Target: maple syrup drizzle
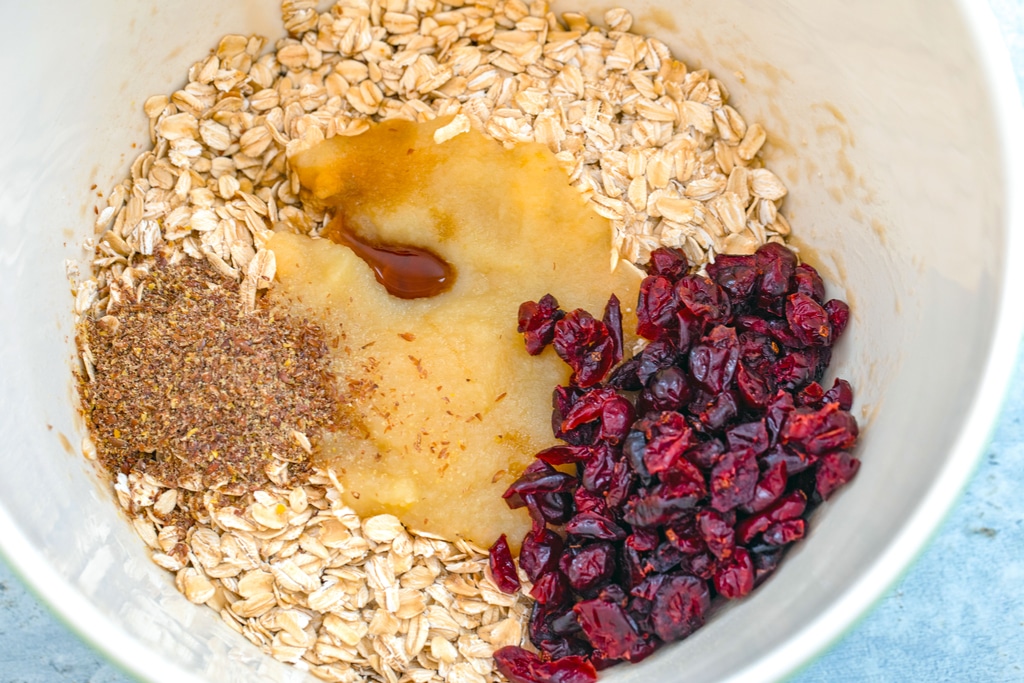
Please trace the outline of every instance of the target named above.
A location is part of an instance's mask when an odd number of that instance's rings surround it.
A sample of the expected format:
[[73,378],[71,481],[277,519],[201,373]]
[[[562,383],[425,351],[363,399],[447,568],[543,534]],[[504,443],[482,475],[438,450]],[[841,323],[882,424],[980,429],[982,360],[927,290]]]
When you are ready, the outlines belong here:
[[323,237],[350,249],[371,267],[377,280],[391,295],[404,299],[433,297],[450,289],[455,280],[455,268],[430,250],[413,246],[376,243],[362,237],[351,228],[339,212],[322,232]]

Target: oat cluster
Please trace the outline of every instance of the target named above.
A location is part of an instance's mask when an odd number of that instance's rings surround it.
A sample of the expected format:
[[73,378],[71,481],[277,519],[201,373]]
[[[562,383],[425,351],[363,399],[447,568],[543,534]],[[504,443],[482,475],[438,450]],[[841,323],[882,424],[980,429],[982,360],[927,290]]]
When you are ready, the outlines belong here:
[[[97,321],[115,314],[159,260],[204,259],[221,277],[238,283],[239,309],[258,313],[258,292],[271,286],[277,264],[265,245],[276,230],[315,234],[323,228],[322,208],[304,206],[287,156],[334,135],[359,135],[374,121],[454,116],[437,141],[475,128],[508,145],[532,140],[548,145],[564,164],[570,181],[613,226],[612,255],[642,265],[657,246],[680,247],[694,265],[709,263],[718,253],[751,253],[764,242],[784,240],[790,229],[779,208],[787,189],[757,156],[767,136],[762,126],[748,123],[727,103],[726,89],[705,70],[688,70],[659,40],[630,32],[633,17],[623,9],[609,10],[597,26],[581,13],[554,14],[545,0],[485,0],[471,4],[430,0],[342,0],[320,14],[315,0],[284,0],[281,13],[287,35],[268,46],[264,37],[229,35],[188,71],[186,85],[169,95],[155,95],[145,102],[152,143],[96,212],[96,236],[84,245],[93,254],[91,275],[82,279],[71,265],[79,317]],[[388,515],[361,520],[340,502],[340,486],[332,472],[316,472],[302,486],[280,479],[232,500],[213,489],[190,491],[149,471],[118,474],[114,490],[159,565],[176,574],[176,583],[189,600],[216,609],[230,626],[274,656],[330,681],[482,683],[501,679],[489,655],[502,645],[523,643],[530,599],[497,592],[481,549],[404,529]],[[82,450],[97,458],[96,444],[87,438]],[[180,521],[187,500],[189,523]],[[90,349],[80,348],[88,369]]]

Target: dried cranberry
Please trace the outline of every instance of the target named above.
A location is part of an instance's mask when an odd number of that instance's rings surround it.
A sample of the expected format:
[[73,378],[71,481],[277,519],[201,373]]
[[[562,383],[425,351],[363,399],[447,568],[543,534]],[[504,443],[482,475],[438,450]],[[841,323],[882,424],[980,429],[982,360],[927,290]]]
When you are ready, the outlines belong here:
[[705,510],[697,515],[697,526],[708,549],[719,559],[725,559],[732,556],[735,549],[735,532],[732,525],[720,514],[712,510]]
[[581,547],[572,554],[565,573],[572,588],[577,592],[583,594],[589,593],[607,583],[616,572],[615,550],[611,543],[605,542],[597,542]]
[[722,513],[747,504],[752,501],[759,478],[759,469],[755,452],[748,447],[730,451],[722,455],[712,470],[710,482],[712,508]]
[[754,495],[750,501],[740,508],[744,511],[750,513],[762,511],[777,500],[784,493],[788,478],[787,464],[785,460],[775,460],[767,464],[755,488]]
[[760,273],[760,278],[757,289],[757,304],[763,310],[780,316],[784,305],[784,297],[790,289],[790,281],[795,272],[796,264],[796,258],[792,251],[782,245],[771,243],[767,243],[759,248],[755,255],[757,266]]
[[642,552],[647,552],[655,549],[658,544],[658,533],[647,529],[636,529],[625,541],[625,545]]
[[762,512],[750,516],[738,524],[735,531],[740,543],[749,544],[757,535],[762,533],[774,524],[798,518],[803,514],[806,508],[807,496],[801,491],[797,490],[780,499]]
[[513,594],[519,590],[520,584],[516,569],[507,540],[506,535],[502,534],[489,550],[489,566],[496,585],[504,593]]
[[623,338],[622,319],[620,303],[618,297],[612,293],[607,303],[602,317],[602,321],[605,325],[609,333],[612,343],[612,365],[620,363],[623,357],[623,350],[624,342]]
[[649,415],[635,424],[634,427],[642,432],[647,439],[643,459],[646,471],[652,473],[664,471],[677,462],[693,443],[693,434],[689,425],[681,414],[669,411]]
[[541,605],[558,606],[565,605],[570,597],[568,580],[561,571],[551,571],[542,575],[534,584],[530,592],[531,596]]
[[555,570],[563,552],[563,540],[559,535],[545,528],[530,531],[523,540],[519,558],[520,568],[524,571],[531,582],[536,582],[542,574]]
[[785,305],[786,319],[793,334],[804,344],[810,346],[827,346],[832,344],[832,327],[829,321],[828,315],[824,308],[808,295],[801,293],[795,293],[788,296]]
[[638,335],[647,339],[654,340],[661,336],[668,330],[674,329],[676,322],[675,316],[679,303],[672,281],[664,277],[652,275],[647,277],[642,281],[639,294],[637,309],[638,326],[637,331]]
[[763,532],[762,537],[765,543],[770,545],[781,546],[791,543],[803,537],[805,532],[805,522],[802,518],[775,523]]
[[753,589],[754,585],[755,572],[752,560],[749,553],[745,548],[737,547],[731,557],[721,561],[714,575],[714,583],[716,591],[726,599],[733,599],[745,596]]
[[596,437],[612,444],[618,444],[628,432],[635,418],[633,406],[631,402],[612,388],[597,388],[589,391],[581,396],[565,414],[561,426],[562,432],[568,432],[586,423],[600,419],[600,427]]
[[709,264],[706,269],[709,276],[728,293],[734,307],[742,306],[749,298],[753,292],[759,277],[756,258],[752,256],[736,255],[719,255],[713,264]]
[[676,520],[686,511],[694,507],[699,499],[697,495],[685,497],[672,497],[664,495],[664,490],[658,487],[648,491],[642,491],[629,498],[623,509],[623,519],[628,523],[636,527],[651,527],[668,524]]
[[656,635],[664,641],[669,642],[684,638],[704,624],[704,616],[710,606],[710,595],[706,581],[693,576],[681,575],[670,575],[665,578],[654,597],[654,604],[652,612],[652,623]]
[[755,587],[759,585],[769,576],[774,572],[781,560],[785,549],[784,547],[768,546],[762,546],[756,550],[751,549],[750,554],[755,570]]
[[555,324],[553,343],[556,352],[573,370],[572,383],[582,388],[593,386],[605,378],[612,366],[614,355],[614,342],[606,325],[581,309],[577,309],[566,315]]
[[795,401],[798,405],[803,407],[820,408],[824,399],[825,392],[822,386],[817,382],[811,382],[801,390],[796,396]]
[[686,374],[683,370],[677,367],[671,366],[657,370],[648,383],[640,399],[646,409],[641,412],[677,410],[690,399],[690,391]]
[[725,324],[731,316],[731,303],[725,290],[709,278],[696,275],[687,275],[680,280],[676,286],[676,293],[682,307],[689,311],[696,319],[710,325]]
[[634,492],[636,485],[636,477],[628,462],[621,460],[616,462],[612,470],[610,480],[605,494],[608,505],[618,510]]
[[577,483],[575,478],[569,475],[558,471],[546,463],[538,461],[531,464],[517,480],[510,485],[503,495],[509,506],[514,509],[522,505],[514,505],[515,501],[529,495],[570,491],[576,488]]
[[652,275],[665,277],[672,282],[676,282],[687,273],[689,266],[688,261],[684,253],[677,249],[661,247],[652,252],[647,267],[648,272]]
[[518,325],[517,330],[524,335],[527,351],[532,355],[537,355],[553,340],[555,324],[566,314],[559,308],[558,302],[551,294],[547,294],[537,302],[527,301],[520,305],[518,315]]
[[607,381],[608,386],[625,391],[638,391],[643,388],[643,383],[639,380],[638,371],[640,367],[640,361],[639,357],[634,357],[615,367],[610,374]]
[[689,356],[689,367],[693,378],[711,392],[716,393],[722,392],[731,382],[735,374],[739,353],[736,329],[719,325],[713,328],[705,338],[691,348]]
[[681,561],[685,558],[685,554],[671,543],[666,542],[659,545],[650,555],[649,561],[655,572],[662,574],[669,572],[679,566]]
[[749,448],[759,455],[767,450],[770,444],[765,421],[761,419],[756,421],[738,424],[726,430],[726,440],[731,450],[742,448]]
[[834,299],[828,301],[823,305],[826,312],[833,330],[833,342],[841,337],[847,326],[850,315],[850,311],[848,306],[845,302]]
[[832,388],[825,393],[822,399],[822,403],[838,403],[841,410],[848,411],[852,408],[853,400],[853,391],[851,385],[846,380],[840,379],[836,379]]
[[855,418],[848,412],[840,409],[838,404],[830,403],[818,410],[804,407],[795,409],[787,418],[780,433],[780,444],[794,446],[811,455],[819,455],[830,451],[847,449],[853,446],[858,436],[858,428]]
[[639,381],[645,386],[650,379],[659,369],[670,367],[676,364],[680,357],[680,350],[672,340],[664,337],[648,344],[640,354],[637,375]]
[[711,439],[702,442],[689,450],[684,454],[685,459],[698,467],[709,471],[714,465],[720,455],[726,451],[725,447],[723,443],[720,439]]
[[835,490],[852,479],[859,469],[860,461],[853,457],[847,452],[836,452],[827,454],[820,458],[815,474],[816,490],[823,500],[829,498]]
[[551,465],[575,464],[584,461],[590,453],[590,447],[580,446],[555,446],[539,452],[534,456],[539,460]]
[[597,679],[596,671],[590,662],[579,656],[564,657],[554,661],[543,661],[535,654],[516,646],[506,646],[495,651],[493,656],[498,671],[512,683],[595,683]]
[[622,451],[625,458],[635,472],[646,481],[650,476],[643,459],[646,451],[646,446],[647,440],[643,432],[634,429],[627,436],[622,445]]
[[601,444],[590,449],[590,456],[583,462],[582,475],[578,478],[581,485],[589,491],[599,493],[606,491],[611,484],[616,458],[612,447],[606,444]]
[[[738,402],[734,391],[723,391],[704,404],[696,407],[696,415],[700,425],[706,431],[718,431],[725,427],[739,412]],[[691,405],[691,410],[694,410],[695,406]]]
[[751,368],[746,363],[740,362],[737,368],[736,382],[739,396],[746,408],[756,410],[763,410],[774,391],[773,387],[769,380]]
[[794,283],[796,291],[809,297],[820,304],[824,301],[825,291],[824,283],[815,268],[807,264],[800,264],[796,266],[794,273]]
[[577,614],[583,631],[589,641],[596,651],[606,658],[636,661],[650,653],[648,639],[638,632],[635,624],[620,604],[599,599],[579,601],[573,608]]
[[572,516],[574,512],[574,508],[571,495],[564,492],[558,493],[548,493],[524,496],[523,499],[532,519],[538,522],[557,525],[566,523]]
[[567,522],[565,528],[567,532],[579,536],[604,540],[622,540],[629,534],[607,516],[592,512],[582,512],[577,514]]

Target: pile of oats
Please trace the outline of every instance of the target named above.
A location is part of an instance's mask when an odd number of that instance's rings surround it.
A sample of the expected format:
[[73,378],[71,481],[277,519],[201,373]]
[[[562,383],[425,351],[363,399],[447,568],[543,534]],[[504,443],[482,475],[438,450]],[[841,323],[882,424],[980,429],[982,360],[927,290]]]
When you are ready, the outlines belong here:
[[[473,127],[508,145],[532,140],[548,145],[563,163],[571,182],[613,226],[613,255],[642,265],[657,246],[681,247],[693,264],[705,264],[721,253],[750,253],[767,241],[783,241],[790,229],[779,208],[787,189],[757,157],[767,135],[761,124],[748,124],[727,102],[726,89],[705,70],[689,71],[660,40],[631,33],[632,16],[624,9],[606,11],[602,28],[574,11],[555,15],[544,0],[485,0],[471,4],[430,0],[343,0],[319,14],[314,0],[284,0],[281,14],[288,34],[271,46],[260,36],[226,35],[211,55],[191,67],[184,88],[146,100],[152,147],[135,160],[128,178],[114,188],[96,220],[91,277],[81,280],[69,266],[76,292],[75,313],[98,319],[113,311],[157,260],[205,259],[219,274],[238,282],[244,311],[254,311],[258,291],[270,287],[277,266],[265,243],[278,229],[313,235],[323,228],[323,211],[301,205],[297,175],[288,167],[287,156],[334,135],[359,135],[375,120],[455,117],[437,135],[438,143]],[[523,643],[530,600],[499,593],[487,572],[485,550],[405,529],[389,515],[362,520],[340,503],[340,486],[332,472],[317,472],[302,486],[275,483],[226,505],[217,491],[206,491],[189,527],[175,523],[179,489],[150,475],[118,475],[113,488],[159,565],[176,573],[176,583],[189,600],[216,609],[228,624],[273,655],[331,681],[363,680],[468,683],[499,680],[490,655],[499,646]],[[95,458],[96,449],[87,437],[82,449]]]

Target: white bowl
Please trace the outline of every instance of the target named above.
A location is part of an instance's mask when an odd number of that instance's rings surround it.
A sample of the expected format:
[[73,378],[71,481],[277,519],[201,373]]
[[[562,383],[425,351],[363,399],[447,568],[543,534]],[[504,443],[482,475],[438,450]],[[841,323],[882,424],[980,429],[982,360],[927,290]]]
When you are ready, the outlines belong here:
[[[818,510],[810,536],[761,590],[717,614],[702,631],[642,663],[607,672],[608,680],[769,681],[793,671],[851,626],[909,564],[941,521],[971,472],[1004,396],[1024,313],[1008,296],[1022,289],[1021,185],[1018,93],[998,32],[985,4],[963,0],[692,0],[632,3],[638,28],[660,36],[689,64],[708,68],[728,86],[737,109],[770,130],[768,161],[790,186],[787,211],[811,261],[820,266],[835,295],[845,295],[855,314],[833,368],[854,383],[865,430],[859,452],[864,464],[854,483]],[[141,106],[146,96],[179,88],[187,68],[227,32],[282,34],[275,1],[224,3],[93,0],[89,2],[6,3],[0,11],[0,44],[7,66],[0,118],[0,265],[4,274],[0,297],[0,434],[0,546],[9,563],[72,628],[139,678],[160,682],[304,680],[303,673],[270,660],[222,624],[215,613],[189,604],[176,592],[171,576],[156,567],[78,451],[82,428],[74,410],[72,314],[63,260],[83,258],[81,243],[91,232],[94,191],[109,189],[149,138]],[[560,0],[556,9],[604,9],[606,2]]]

